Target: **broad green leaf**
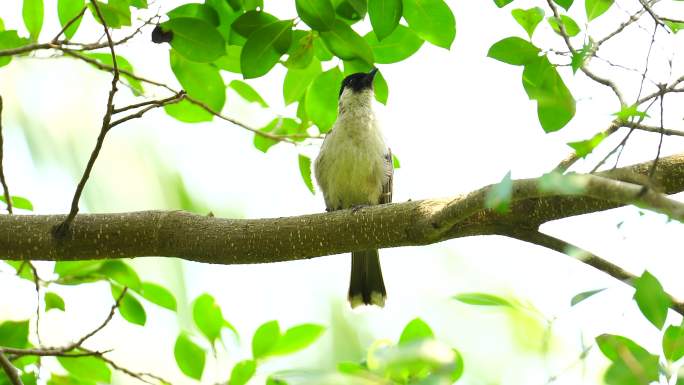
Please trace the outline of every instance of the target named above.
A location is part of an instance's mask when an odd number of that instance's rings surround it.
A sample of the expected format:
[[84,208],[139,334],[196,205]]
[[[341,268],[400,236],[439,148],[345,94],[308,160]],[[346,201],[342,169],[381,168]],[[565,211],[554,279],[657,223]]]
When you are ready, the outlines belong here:
[[335,12],[332,4],[330,0],[295,0],[296,10],[301,19],[314,30],[323,31],[329,30],[335,21]]
[[[78,15],[85,6],[85,0],[58,0],[57,7],[57,12],[61,27],[63,27],[71,20]],[[76,32],[83,18],[82,16],[74,22],[65,30],[64,34],[67,39],[71,39]]]
[[647,385],[659,379],[659,361],[658,356],[651,354],[645,349],[626,337],[605,334],[595,338],[600,349],[612,362],[604,376],[604,381],[610,385]]
[[523,75],[523,86],[530,99],[537,101],[537,108],[538,118],[544,131],[548,133],[559,130],[567,124],[573,117],[575,113],[576,105],[575,100],[558,73],[555,67],[551,64],[546,56],[542,56],[525,64]]
[[252,377],[255,373],[256,369],[256,362],[253,360],[244,360],[235,364],[231,372],[230,380],[227,385],[245,385]]
[[4,31],[5,29],[4,23],[2,19],[0,17],[0,31]]
[[336,13],[342,18],[346,20],[349,24],[352,24],[363,19],[365,17],[367,10],[367,0],[332,0]]
[[684,29],[684,22],[669,20],[663,20],[663,21],[673,33],[676,33],[681,30]]
[[173,32],[173,37],[170,43],[173,48],[187,59],[192,61],[205,63],[214,61],[225,54],[225,42],[222,36],[215,27],[201,19],[189,17],[173,18],[161,24],[163,30]]
[[368,0],[368,12],[374,35],[381,41],[392,34],[392,33],[399,24],[403,11],[403,7],[402,0]]
[[[30,40],[24,38],[20,38],[15,30],[9,30],[7,31],[0,31],[0,50],[4,50],[9,49],[20,47],[30,43]],[[10,63],[12,56],[5,56],[0,58],[0,68]]]
[[524,65],[532,61],[537,60],[540,50],[540,49],[524,39],[517,37],[508,37],[492,45],[489,50],[487,56],[511,65]]
[[173,294],[167,289],[159,285],[149,282],[143,282],[142,284],[140,293],[142,297],[151,302],[155,304],[170,310],[177,311],[177,302]]
[[224,319],[220,308],[211,295],[205,293],[196,298],[193,304],[193,319],[196,325],[201,332],[208,340],[213,346],[217,339],[221,339],[221,330],[224,324]]
[[199,381],[201,380],[203,371],[205,366],[206,352],[199,346],[192,341],[185,333],[181,333],[177,338],[174,348],[174,357],[179,368],[183,373],[189,377]]
[[52,309],[57,309],[65,312],[65,304],[63,299],[57,294],[53,292],[47,292],[44,297],[45,307],[46,312]]
[[[170,50],[170,57],[171,68],[181,85],[188,95],[204,103],[214,111],[219,112],[223,109],[225,102],[226,95],[224,82],[217,68],[209,64],[194,62],[186,59],[174,50]],[[199,122],[212,120],[213,115],[206,111],[202,108],[184,100],[180,103],[164,106],[166,112],[173,117],[184,122]]]
[[277,343],[280,336],[280,331],[278,321],[274,320],[262,324],[255,332],[252,341],[252,355],[255,360],[262,358],[268,355]]
[[22,14],[25,26],[29,32],[31,41],[37,41],[43,24],[44,10],[43,0],[23,0]]
[[[585,191],[587,180],[584,176],[572,173],[563,174],[557,171],[553,171],[543,175],[539,180],[538,185],[540,191],[547,192],[567,194],[579,194]],[[578,296],[582,294],[581,292]]]
[[311,159],[305,155],[299,154],[298,157],[298,162],[301,178],[302,176],[303,181],[311,193],[315,194],[314,188],[311,175]]
[[29,320],[24,321],[6,321],[0,324],[0,346],[11,348],[25,348],[28,344]]
[[293,43],[288,52],[288,58],[284,65],[289,69],[305,69],[310,65],[314,57],[314,51],[313,44],[314,36],[312,32],[307,32],[296,30],[293,33]]
[[146,9],[148,6],[147,0],[129,0],[131,6],[132,6],[139,9]]
[[80,357],[57,357],[57,360],[64,369],[76,378],[88,381],[107,383],[110,383],[111,379],[111,370],[104,361],[92,356],[84,356]]
[[333,55],[320,37],[315,37],[314,35],[313,44],[314,50],[314,54],[317,59],[321,61],[329,61],[333,59]]
[[600,16],[608,10],[613,4],[614,0],[585,0],[585,9],[588,21],[591,21],[596,18]]
[[[296,134],[306,134],[305,129],[296,120],[289,118],[279,118],[274,119],[267,125],[261,128],[260,131],[282,136]],[[253,144],[259,150],[265,153],[267,152],[269,148],[278,143],[275,139],[268,138],[255,133]]]
[[[27,199],[23,197],[17,196],[10,196],[12,203],[13,208],[21,209],[31,211],[33,211],[34,208],[31,202]],[[0,193],[0,202],[6,203],[6,201],[4,195]]]
[[539,23],[543,20],[544,14],[544,10],[539,7],[534,7],[526,10],[524,9],[513,9],[511,13],[514,18],[518,23],[527,33],[530,39]]
[[622,360],[626,356],[622,355],[627,352],[631,353],[634,357],[651,355],[648,351],[627,337],[617,335],[603,334],[596,338],[597,345],[603,354],[610,360],[614,362]]
[[599,289],[591,290],[576,294],[571,300],[571,306],[574,306],[598,293],[599,293],[605,290],[607,288],[603,288]]
[[455,361],[454,368],[451,373],[451,374],[450,378],[453,384],[455,382],[462,377],[464,369],[464,361],[462,356],[459,351],[455,350],[457,349],[452,349],[454,353],[455,357]]
[[226,54],[220,58],[213,63],[220,69],[239,74],[241,74],[240,62],[240,58],[242,47],[234,45],[228,45],[226,48]]
[[54,269],[54,273],[59,275],[60,277],[71,276],[76,276],[89,275],[95,273],[104,264],[104,260],[86,260],[84,261],[59,261],[55,263]]
[[242,50],[240,61],[244,78],[256,78],[264,75],[270,71],[284,53],[288,50],[291,43],[293,20],[285,20],[272,23],[256,31],[250,35]]
[[286,106],[296,101],[300,100],[313,80],[322,72],[320,62],[317,60],[312,60],[308,67],[304,69],[297,69],[289,68],[285,76],[283,86],[283,96]]
[[[131,25],[131,14],[128,0],[108,0],[107,4],[98,0],[97,3],[99,9],[108,27],[113,28],[119,28]],[[88,6],[94,19],[101,24],[100,18],[91,3],[88,3]]]
[[130,289],[137,291],[141,290],[141,281],[134,269],[124,262],[120,260],[109,260],[104,262],[96,273],[102,274],[110,280]]
[[331,29],[320,33],[327,47],[338,57],[344,60],[361,59],[372,65],[374,61],[373,53],[371,49],[364,39],[360,36],[347,24],[340,20],[336,20]]
[[573,4],[574,0],[553,0],[554,2],[555,3],[562,7],[567,11],[571,6]]
[[513,1],[514,0],[494,0],[495,5],[499,8],[501,8],[507,5]]
[[237,93],[246,101],[252,103],[258,103],[263,107],[267,109],[268,105],[258,93],[257,91],[253,89],[250,85],[242,81],[238,80],[233,80],[229,85],[230,89],[231,88]]
[[300,324],[286,330],[278,340],[269,353],[271,355],[283,355],[293,353],[303,349],[315,342],[325,330],[324,326],[313,324]]
[[671,362],[675,362],[684,357],[684,327],[680,326],[672,325],[665,330],[662,341],[663,352],[666,359]]
[[573,74],[584,65],[588,55],[591,51],[592,47],[591,43],[585,43],[581,49],[576,51],[572,54],[571,61],[571,67],[573,71]]
[[557,18],[553,17],[550,17],[547,19],[552,28],[557,34],[561,34],[560,27],[559,25],[562,23],[564,27],[566,33],[570,38],[575,36],[580,33],[580,28],[576,22],[570,17],[565,15],[561,15],[560,18],[561,23],[559,23]]
[[342,74],[338,68],[335,67],[318,75],[313,81],[307,90],[305,103],[307,115],[318,127],[322,133],[328,132],[332,127],[337,117],[337,109],[339,90],[342,80]]
[[442,0],[403,0],[403,16],[409,24],[407,25],[423,39],[435,45],[446,49],[450,49],[456,34],[456,22],[453,13],[447,4]]
[[235,19],[237,19],[243,12],[237,12],[224,0],[205,0],[204,3],[212,7],[217,13],[219,17],[219,24],[218,29],[221,34],[226,42],[230,40],[232,31],[231,26]]
[[639,118],[640,121],[650,116],[645,112],[638,110],[636,105],[632,105],[630,106],[623,106],[621,110],[617,112],[612,114],[612,115],[617,117],[618,119],[626,122],[633,118]]
[[470,305],[485,306],[493,306],[514,307],[509,301],[501,297],[485,293],[464,293],[453,296],[453,298],[459,301]]
[[337,363],[337,370],[341,373],[353,375],[362,373],[367,372],[368,368],[361,364],[356,362],[350,362],[345,361]]
[[406,325],[402,332],[399,340],[398,345],[405,345],[414,342],[427,339],[434,339],[434,334],[429,325],[419,318],[415,318]]
[[399,158],[393,153],[392,156],[393,168],[395,169],[399,169],[401,166]]
[[261,9],[265,8],[264,7],[263,0],[241,0],[243,3],[242,8],[248,11],[250,10]]
[[378,40],[374,32],[372,31],[365,35],[364,38],[372,50],[376,63],[387,64],[403,61],[418,51],[424,41],[420,38],[410,29],[400,24],[391,34],[381,41]]
[[200,19],[213,26],[218,27],[220,23],[219,15],[214,8],[206,4],[188,3],[177,7],[167,13],[167,16],[172,19],[175,18],[187,17]]
[[634,296],[638,306],[644,316],[655,326],[659,329],[663,327],[666,319],[668,310],[672,303],[671,299],[664,290],[658,279],[646,270],[641,276],[634,281],[634,285],[636,290]]
[[236,19],[232,24],[231,28],[243,37],[247,38],[256,31],[279,20],[276,17],[268,13],[261,11],[248,11]]
[[[144,93],[144,89],[141,82],[137,79],[127,74],[123,73],[121,75],[126,81],[129,85],[136,96],[142,95]],[[84,55],[96,60],[101,63],[109,66],[113,66],[112,57],[110,53],[86,53]],[[134,69],[128,60],[122,56],[117,54],[116,57],[117,61],[117,65],[119,69],[127,72],[134,73]]]
[[[146,322],[146,313],[143,307],[137,299],[132,295],[131,290],[127,290],[120,302],[118,308],[119,312],[124,319],[129,322],[137,325],[144,326]],[[123,289],[112,282],[111,289],[112,296],[116,301],[121,295]]]
[[498,212],[503,213],[508,211],[510,206],[512,191],[512,187],[511,172],[509,171],[504,177],[501,182],[495,185],[491,186],[485,198],[485,207],[488,208],[493,209]]
[[605,139],[606,135],[602,132],[595,134],[592,138],[586,140],[574,142],[567,143],[570,147],[574,149],[577,156],[584,158],[589,154]]

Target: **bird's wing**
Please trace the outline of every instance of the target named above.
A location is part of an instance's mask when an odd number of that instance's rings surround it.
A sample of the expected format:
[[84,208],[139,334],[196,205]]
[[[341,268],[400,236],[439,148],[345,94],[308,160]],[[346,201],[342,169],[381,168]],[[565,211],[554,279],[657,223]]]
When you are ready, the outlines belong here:
[[385,179],[383,185],[383,190],[380,199],[379,204],[392,203],[393,183],[393,174],[394,170],[392,153],[389,147],[385,156]]

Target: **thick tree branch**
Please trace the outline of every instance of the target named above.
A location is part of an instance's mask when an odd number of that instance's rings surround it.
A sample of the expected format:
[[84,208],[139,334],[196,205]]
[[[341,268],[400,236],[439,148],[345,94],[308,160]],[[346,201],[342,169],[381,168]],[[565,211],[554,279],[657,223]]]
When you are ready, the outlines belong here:
[[[293,217],[261,219],[230,219],[202,216],[180,211],[153,211],[112,214],[79,214],[63,238],[52,237],[51,228],[65,219],[63,215],[44,215],[0,216],[0,259],[68,260],[154,256],[165,256],[210,263],[231,264],[265,263],[301,259],[367,249],[429,244],[457,237],[497,234],[514,226],[535,230],[543,223],[561,218],[600,211],[639,201],[681,218],[681,204],[650,189],[643,194],[641,186],[633,183],[647,178],[652,162],[646,162],[587,177],[589,181],[584,195],[570,195],[538,191],[535,179],[515,181],[510,213],[502,214],[483,208],[482,200],[487,188],[462,196],[446,199],[433,199],[370,207],[354,212],[347,210]],[[661,159],[652,182],[664,195],[684,191],[684,153]]]
[[0,348],[0,365],[6,374],[12,385],[24,385],[21,379],[18,371],[7,358],[4,353],[5,352]]

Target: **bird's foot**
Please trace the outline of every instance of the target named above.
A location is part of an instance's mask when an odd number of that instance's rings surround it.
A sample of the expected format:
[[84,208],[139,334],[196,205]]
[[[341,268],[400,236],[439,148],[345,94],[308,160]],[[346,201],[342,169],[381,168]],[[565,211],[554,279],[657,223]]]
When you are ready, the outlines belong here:
[[361,205],[354,205],[350,207],[352,213],[355,213],[364,208],[368,207],[370,205],[363,204],[359,204]]

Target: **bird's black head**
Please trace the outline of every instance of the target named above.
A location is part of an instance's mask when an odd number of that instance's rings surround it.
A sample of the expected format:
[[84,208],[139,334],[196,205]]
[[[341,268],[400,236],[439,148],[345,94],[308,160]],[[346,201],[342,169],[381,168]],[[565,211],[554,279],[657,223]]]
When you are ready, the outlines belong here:
[[365,89],[372,89],[373,85],[373,81],[378,69],[374,68],[368,73],[355,73],[348,76],[343,80],[340,90],[340,94],[341,96],[345,88],[350,89],[355,92],[361,91]]

